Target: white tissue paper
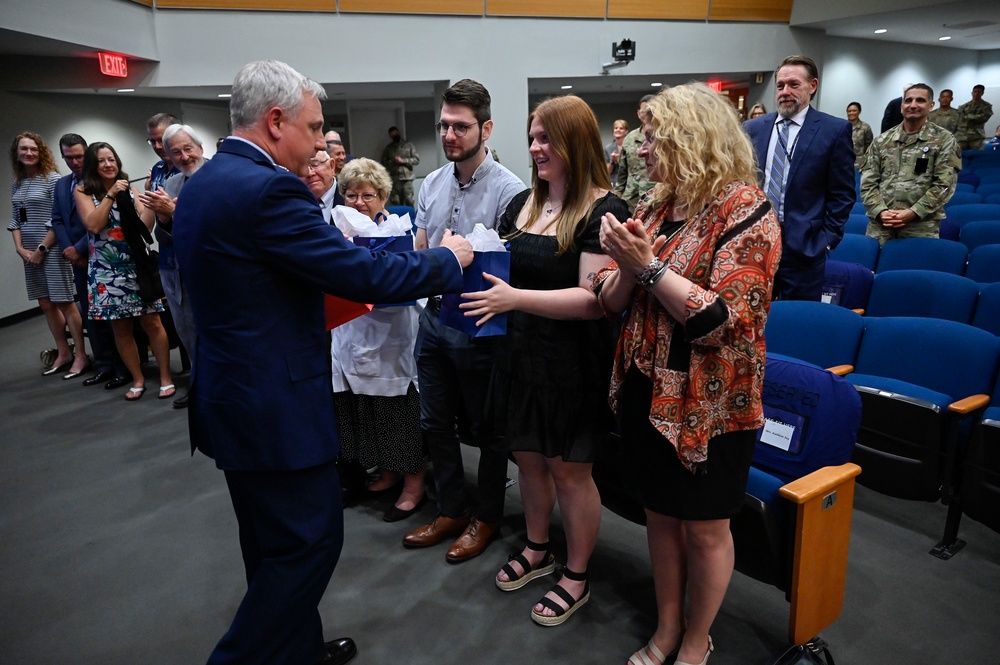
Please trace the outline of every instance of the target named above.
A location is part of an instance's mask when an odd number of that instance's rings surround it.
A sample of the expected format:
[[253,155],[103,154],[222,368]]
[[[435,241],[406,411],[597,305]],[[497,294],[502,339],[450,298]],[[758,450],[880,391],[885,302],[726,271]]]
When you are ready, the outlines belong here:
[[405,214],[401,217],[392,213],[380,224],[376,224],[366,215],[348,206],[335,206],[332,211],[332,220],[335,226],[348,238],[357,237],[381,237],[402,236],[411,233],[412,229],[409,214]]
[[504,243],[494,229],[487,229],[482,223],[477,223],[472,232],[465,238],[471,243],[473,251],[490,252],[506,252],[507,250]]

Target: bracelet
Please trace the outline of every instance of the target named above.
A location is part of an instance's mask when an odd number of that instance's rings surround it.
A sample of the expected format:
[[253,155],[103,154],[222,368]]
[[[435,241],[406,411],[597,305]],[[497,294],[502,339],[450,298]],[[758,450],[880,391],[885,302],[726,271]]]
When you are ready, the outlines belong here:
[[104,198],[113,201],[115,201],[115,197],[111,196],[110,194],[106,194]]
[[652,289],[652,288],[663,276],[668,270],[668,266],[664,263],[662,267],[652,276],[644,286],[648,290]]
[[43,244],[39,244],[36,250],[43,254],[47,252],[49,248]]
[[655,280],[661,272],[665,266],[664,262],[655,256],[652,260],[636,277],[636,282],[639,286],[646,287],[650,286]]

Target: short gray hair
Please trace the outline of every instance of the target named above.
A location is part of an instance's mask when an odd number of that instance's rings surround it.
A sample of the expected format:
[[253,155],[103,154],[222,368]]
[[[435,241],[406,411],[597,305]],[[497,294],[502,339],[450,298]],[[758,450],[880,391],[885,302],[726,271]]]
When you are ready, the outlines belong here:
[[293,119],[297,117],[303,105],[303,97],[305,93],[310,93],[320,100],[326,99],[326,93],[322,86],[304,76],[285,63],[273,59],[248,63],[237,74],[233,83],[230,105],[230,117],[233,130],[251,128],[258,124],[269,108],[279,107]]
[[195,130],[190,125],[182,124],[172,124],[165,129],[162,138],[162,142],[165,148],[169,150],[169,144],[175,135],[182,132],[186,134],[194,143],[201,147],[204,145],[202,140]]
[[361,157],[348,162],[338,177],[338,186],[342,195],[349,189],[355,189],[364,184],[370,184],[382,199],[388,199],[392,189],[392,180],[388,172],[382,164],[371,159]]

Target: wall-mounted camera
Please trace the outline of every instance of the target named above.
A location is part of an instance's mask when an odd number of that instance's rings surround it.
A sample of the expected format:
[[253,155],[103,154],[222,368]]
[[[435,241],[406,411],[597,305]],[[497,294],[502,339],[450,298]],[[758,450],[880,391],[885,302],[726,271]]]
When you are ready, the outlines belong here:
[[612,55],[613,61],[602,65],[602,74],[606,75],[609,74],[610,70],[627,66],[629,63],[635,59],[635,52],[636,46],[635,42],[629,39],[624,39],[620,42],[612,44]]

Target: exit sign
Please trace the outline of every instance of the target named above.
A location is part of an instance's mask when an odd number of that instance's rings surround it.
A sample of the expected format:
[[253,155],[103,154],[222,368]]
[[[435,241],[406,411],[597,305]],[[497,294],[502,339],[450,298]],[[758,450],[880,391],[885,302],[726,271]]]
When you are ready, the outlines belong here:
[[125,56],[120,54],[105,52],[98,52],[101,73],[108,76],[124,78],[128,75],[127,61]]

